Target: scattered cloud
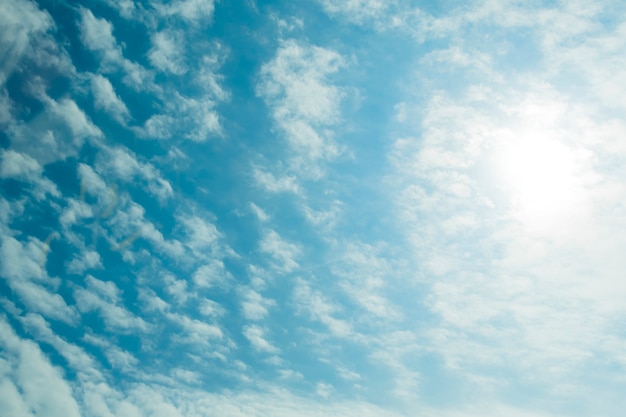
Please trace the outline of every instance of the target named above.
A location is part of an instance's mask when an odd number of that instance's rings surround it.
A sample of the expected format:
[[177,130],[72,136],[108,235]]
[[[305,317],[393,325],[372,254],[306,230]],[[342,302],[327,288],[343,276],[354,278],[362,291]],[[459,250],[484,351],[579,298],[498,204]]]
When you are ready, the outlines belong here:
[[99,253],[92,250],[88,250],[73,259],[68,263],[67,268],[68,272],[75,274],[82,275],[86,271],[92,269],[102,269],[103,265]]
[[266,211],[264,210],[254,203],[250,202],[250,208],[252,212],[259,220],[259,221],[264,222],[268,221],[270,218]]
[[74,295],[77,305],[81,312],[88,312],[97,311],[102,319],[107,329],[111,331],[124,333],[137,332],[144,332],[148,330],[149,326],[141,317],[135,315],[124,307],[121,303],[119,288],[111,281],[103,281],[88,275],[85,280],[87,284],[87,288],[75,288]]
[[133,182],[137,179],[141,179],[145,182],[147,190],[157,197],[163,202],[173,196],[173,189],[171,185],[152,164],[138,161],[136,156],[130,151],[121,147],[110,148],[104,147],[99,154],[95,165],[97,171],[104,174],[109,178],[129,183]]
[[81,20],[80,24],[81,36],[81,40],[87,49],[97,54],[101,61],[101,70],[105,73],[114,73],[121,70],[124,74],[123,80],[125,84],[137,90],[143,90],[150,87],[152,76],[147,70],[140,65],[124,57],[122,49],[119,45],[113,33],[114,27],[108,20],[99,18],[94,15],[91,10],[83,8],[81,11]]
[[34,342],[19,338],[3,316],[0,320],[0,326],[3,336],[0,342],[3,348],[2,385],[2,395],[5,399],[1,406],[8,413],[18,412],[28,415],[32,411],[36,415],[62,416],[77,417],[81,415],[79,406],[72,394],[72,388],[65,380],[60,370],[49,362],[45,355]]
[[23,243],[10,236],[4,236],[1,241],[0,250],[3,259],[11,260],[11,262],[3,262],[0,268],[0,275],[7,280],[8,285],[18,298],[30,311],[40,313],[49,318],[63,321],[69,324],[74,324],[77,319],[76,311],[68,305],[62,297],[54,292],[59,282],[49,278],[44,268],[44,250],[42,242],[35,239]]
[[3,3],[3,13],[0,19],[0,50],[0,86],[3,86],[8,78],[16,69],[19,64],[21,59],[28,51],[34,38],[42,35],[52,28],[54,24],[49,14],[39,9],[34,2],[23,0],[21,1],[12,1]]
[[282,239],[282,237],[272,229],[266,231],[259,244],[259,250],[264,253],[272,257],[275,261],[274,265],[280,272],[288,273],[293,271],[299,267],[296,259],[301,251],[299,247]]
[[185,67],[184,60],[181,54],[181,49],[184,45],[181,35],[175,32],[158,32],[152,36],[152,48],[149,53],[149,58],[154,67],[161,71],[178,75],[184,74],[187,70]]
[[291,192],[295,194],[299,194],[299,188],[294,177],[290,176],[277,178],[271,173],[263,170],[257,167],[253,168],[253,178],[256,183],[265,190],[273,193],[284,192]]
[[264,6],[248,0],[243,8],[212,0],[130,1],[49,5],[28,0],[0,0],[0,372],[0,415],[169,416],[203,415],[244,416],[493,416],[622,415],[624,384],[624,246],[626,175],[623,110],[626,8],[618,0],[525,3],[512,0],[455,4],[368,0]]
[[264,329],[256,325],[251,325],[243,327],[243,333],[255,350],[271,354],[278,353],[280,350],[269,342],[266,338]]
[[110,81],[106,77],[96,74],[91,80],[91,86],[94,97],[95,107],[104,111],[120,124],[125,125],[130,118],[130,113],[126,105],[116,93]]
[[170,16],[179,18],[183,20],[187,23],[198,24],[210,22],[212,19],[215,7],[214,0],[179,0],[167,4],[163,4],[156,6],[159,13],[166,16]]
[[242,311],[245,318],[249,320],[263,320],[268,314],[268,309],[276,303],[273,300],[265,298],[260,294],[252,289],[248,288],[241,289],[243,301],[242,302]]
[[335,51],[311,45],[304,45],[290,39],[282,43],[273,59],[262,67],[257,88],[257,94],[264,99],[271,111],[274,120],[292,153],[289,160],[291,168],[298,177],[311,178],[318,178],[323,174],[319,162],[332,159],[340,153],[339,148],[335,143],[329,128],[340,120],[340,105],[343,94],[339,88],[329,83],[327,79],[345,65],[343,58]]
[[293,297],[297,307],[297,311],[308,316],[313,320],[317,321],[325,325],[333,336],[340,338],[350,338],[356,335],[350,324],[344,320],[334,317],[337,313],[338,308],[327,300],[322,293],[312,289],[306,281],[299,279],[294,290]]
[[226,286],[232,277],[221,260],[211,260],[208,264],[202,265],[193,273],[192,278],[195,284],[199,287],[211,288],[212,287],[221,287]]
[[42,166],[52,162],[76,156],[78,151],[87,139],[97,139],[103,136],[99,128],[95,126],[81,108],[72,99],[64,98],[57,101],[51,98],[44,93],[37,98],[44,104],[44,110],[26,124],[14,124],[10,128],[13,149],[34,159]]
[[61,196],[55,184],[51,181],[43,176],[43,169],[37,161],[27,155],[10,150],[5,150],[0,155],[0,178],[15,178],[30,183],[33,187],[33,195],[39,200],[45,199],[47,195],[56,197]]

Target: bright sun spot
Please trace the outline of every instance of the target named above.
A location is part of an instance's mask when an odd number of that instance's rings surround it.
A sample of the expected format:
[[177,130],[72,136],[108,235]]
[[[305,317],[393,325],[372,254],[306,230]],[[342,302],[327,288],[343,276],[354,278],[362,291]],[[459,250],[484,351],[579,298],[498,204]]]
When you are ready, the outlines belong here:
[[515,215],[530,225],[538,227],[548,227],[557,223],[561,223],[571,217],[570,215],[578,211],[582,196],[580,179],[577,173],[577,159],[574,151],[559,141],[533,131],[533,134],[522,134],[504,141],[497,152],[499,182],[504,187],[512,202]]

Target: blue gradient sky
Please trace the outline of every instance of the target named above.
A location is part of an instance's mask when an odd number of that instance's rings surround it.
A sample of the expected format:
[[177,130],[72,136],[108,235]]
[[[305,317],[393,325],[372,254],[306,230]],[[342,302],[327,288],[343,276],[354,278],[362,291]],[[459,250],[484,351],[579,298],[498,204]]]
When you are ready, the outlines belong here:
[[401,0],[291,1],[220,0],[134,1],[0,0],[0,416],[70,417],[317,416],[537,417],[623,415],[626,359],[626,236],[626,122],[624,118],[626,87],[626,6],[618,0],[418,2]]

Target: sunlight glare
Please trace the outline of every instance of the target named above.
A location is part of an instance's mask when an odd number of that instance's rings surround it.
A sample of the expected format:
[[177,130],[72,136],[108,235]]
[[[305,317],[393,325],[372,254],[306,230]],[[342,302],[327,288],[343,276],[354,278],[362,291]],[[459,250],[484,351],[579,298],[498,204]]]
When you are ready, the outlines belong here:
[[559,141],[537,132],[530,134],[524,134],[508,140],[503,143],[497,155],[500,179],[512,202],[515,215],[524,221],[538,227],[547,227],[555,223],[560,223],[570,217],[569,215],[575,211],[582,195],[580,184],[577,174],[576,156],[573,150]]

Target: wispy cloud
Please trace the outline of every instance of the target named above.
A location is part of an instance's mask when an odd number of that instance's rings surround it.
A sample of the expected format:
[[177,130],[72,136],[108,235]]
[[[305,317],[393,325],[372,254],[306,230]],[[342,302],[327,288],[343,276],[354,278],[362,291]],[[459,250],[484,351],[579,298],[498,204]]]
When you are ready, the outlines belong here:
[[14,415],[28,415],[31,409],[35,414],[44,414],[52,416],[64,416],[77,417],[81,415],[80,408],[73,396],[71,386],[66,382],[58,368],[54,367],[39,348],[36,343],[19,338],[3,316],[0,320],[0,328],[3,336],[0,340],[5,358],[11,366],[3,367],[2,378],[2,401],[0,406],[3,413]]
[[338,313],[339,308],[327,300],[321,292],[311,289],[310,285],[302,279],[298,280],[294,289],[293,297],[296,304],[298,312],[305,315],[311,319],[319,322],[326,326],[333,336],[341,338],[350,338],[356,335],[350,324],[346,321],[340,318],[334,316]]
[[[440,323],[429,331],[433,349],[443,355],[449,367],[467,375],[481,375],[480,367],[506,363],[523,377],[551,385],[554,392],[575,392],[582,387],[570,379],[593,354],[603,334],[611,333],[612,318],[623,314],[604,289],[610,287],[613,294],[622,292],[623,286],[613,280],[615,261],[610,261],[614,249],[622,245],[621,240],[604,234],[605,226],[596,216],[612,203],[596,194],[611,182],[604,167],[589,157],[601,149],[587,141],[585,130],[569,126],[581,104],[571,104],[554,90],[533,84],[524,92],[510,91],[486,102],[483,96],[469,92],[462,102],[441,97],[432,100],[426,109],[421,128],[424,134],[419,142],[408,138],[397,140],[394,158],[404,184],[397,197],[399,213],[406,227],[412,225],[407,237],[419,254],[420,276],[432,283],[429,306],[440,318]],[[551,141],[559,141],[558,150],[544,166],[539,154],[526,161],[523,149],[516,148],[515,163],[526,163],[525,171],[515,174],[498,163],[498,149],[511,143],[523,143],[528,147],[537,140],[541,141],[535,152],[550,152]],[[541,178],[528,187],[541,165],[545,167]],[[600,132],[605,121],[586,119]],[[494,175],[503,175],[504,186],[494,185]],[[623,223],[621,214],[609,220],[614,225]],[[595,248],[600,246],[605,255],[597,257]],[[550,175],[559,175],[558,186]],[[552,372],[541,372],[548,366]]]
[[152,164],[138,161],[136,156],[130,151],[121,147],[117,147],[113,148],[103,147],[99,155],[95,165],[97,170],[102,173],[108,178],[121,181],[128,183],[132,183],[138,179],[144,180],[148,190],[163,202],[173,196],[173,190],[171,185]]
[[212,18],[214,10],[214,0],[180,0],[169,3],[171,4],[160,4],[156,7],[159,13],[168,16],[177,17],[182,19],[187,23],[197,24],[210,22]]
[[35,4],[29,1],[13,1],[3,3],[3,12],[1,20],[0,44],[2,52],[0,54],[0,86],[3,86],[7,79],[16,68],[24,54],[26,54],[31,45],[30,43],[35,37],[40,36],[53,27],[53,22],[49,14],[37,8]]
[[116,93],[110,81],[105,77],[95,74],[91,80],[91,84],[96,108],[103,110],[109,114],[116,121],[121,124],[126,124],[131,116],[126,105]]
[[624,272],[626,173],[623,110],[626,8],[617,0],[527,3],[511,0],[455,4],[368,0],[260,4],[188,0],[144,2],[104,0],[95,5],[3,0],[0,29],[0,415],[127,416],[161,415],[288,416],[493,416],[622,415],[625,356],[621,325],[626,317]]
[[264,329],[256,325],[251,325],[243,327],[243,333],[256,351],[263,352],[272,354],[274,353],[278,353],[280,350],[268,341],[265,335]]
[[7,130],[11,132],[13,148],[35,159],[43,165],[77,155],[79,150],[87,139],[100,139],[103,135],[101,131],[90,119],[74,100],[67,98],[55,100],[43,92],[35,92],[34,97],[43,104],[45,110],[27,123],[12,123]]
[[10,150],[5,150],[0,155],[0,178],[15,178],[29,183],[34,187],[33,192],[34,196],[39,200],[43,199],[48,195],[58,197],[60,194],[55,184],[51,181],[43,176],[43,168],[36,160],[26,155]]
[[273,59],[262,67],[257,92],[266,102],[270,108],[274,119],[292,153],[289,162],[294,173],[300,177],[319,178],[322,172],[319,162],[331,159],[339,154],[339,148],[334,142],[330,128],[335,123],[340,120],[340,105],[343,94],[339,88],[329,83],[328,78],[339,70],[345,64],[343,58],[334,51],[311,45],[307,45],[291,40],[282,43]]
[[149,53],[149,58],[152,64],[161,71],[179,75],[184,74],[187,70],[184,63],[184,58],[181,56],[182,38],[180,34],[175,32],[166,32],[164,31],[155,33],[152,38],[152,48]]
[[45,270],[43,244],[35,239],[23,243],[10,236],[4,236],[1,241],[0,250],[3,258],[12,262],[3,262],[0,268],[1,275],[6,279],[9,286],[16,294],[18,298],[30,311],[40,313],[49,318],[63,321],[69,324],[75,324],[78,318],[75,310],[67,304],[61,295],[54,293],[59,281],[49,278]]
[[108,329],[112,331],[125,333],[136,332],[144,332],[148,330],[149,326],[142,318],[135,315],[126,309],[120,302],[120,291],[116,285],[111,281],[103,281],[88,275],[86,279],[87,288],[78,288],[74,291],[74,295],[78,308],[83,312],[97,311]]
[[266,232],[264,234],[259,244],[260,251],[270,256],[275,261],[274,265],[277,270],[288,273],[293,271],[299,266],[296,260],[301,250],[294,244],[284,240],[276,231],[270,229]]
[[253,178],[256,183],[265,190],[271,192],[291,192],[297,194],[299,191],[299,187],[294,177],[292,176],[277,177],[271,173],[263,170],[261,168],[255,167],[253,171]]
[[122,50],[113,34],[113,25],[105,19],[96,17],[89,9],[81,9],[81,20],[80,24],[81,34],[81,39],[86,48],[92,51],[98,55],[101,61],[101,70],[106,73],[113,73],[121,70],[124,74],[123,82],[137,90],[143,90],[150,87],[152,79],[152,74],[143,67],[137,63],[125,58]]
[[248,288],[242,288],[241,291],[243,300],[242,301],[241,306],[244,317],[249,320],[260,320],[265,319],[269,312],[268,309],[275,304],[275,301],[264,297],[260,294],[252,289]]

